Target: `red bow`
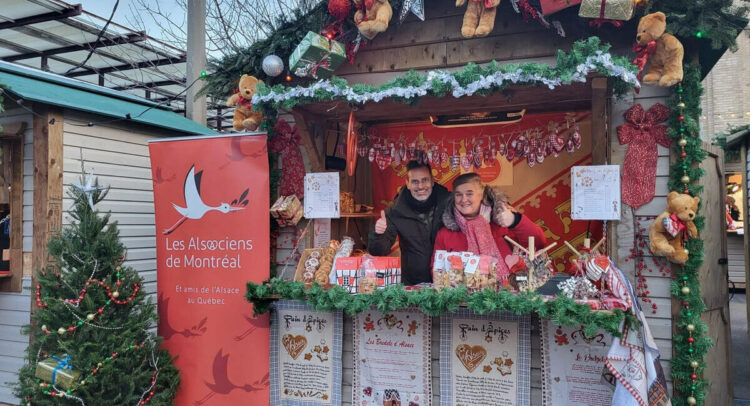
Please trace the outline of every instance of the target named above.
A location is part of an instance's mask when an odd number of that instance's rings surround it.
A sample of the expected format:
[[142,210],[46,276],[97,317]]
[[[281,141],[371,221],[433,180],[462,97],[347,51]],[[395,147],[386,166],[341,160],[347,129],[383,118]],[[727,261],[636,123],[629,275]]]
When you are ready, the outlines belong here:
[[686,223],[677,216],[678,215],[674,213],[669,216],[670,222],[671,222],[673,227],[676,227],[676,232],[673,234],[675,235],[686,228]]
[[633,60],[633,64],[638,67],[638,80],[640,81],[642,77],[642,73],[645,66],[647,62],[649,56],[653,54],[656,50],[656,41],[651,41],[645,45],[641,45],[637,43],[633,44],[632,51],[636,54],[636,58]]
[[[247,99],[240,95],[238,97],[237,105],[252,110],[252,106],[251,99]],[[232,91],[236,94],[240,94],[239,93],[239,89],[235,89]]]
[[600,18],[599,18],[591,21],[590,21],[589,25],[594,28],[599,29],[605,24],[608,23],[613,25],[614,27],[619,28],[623,26],[623,25],[622,21],[610,19]]

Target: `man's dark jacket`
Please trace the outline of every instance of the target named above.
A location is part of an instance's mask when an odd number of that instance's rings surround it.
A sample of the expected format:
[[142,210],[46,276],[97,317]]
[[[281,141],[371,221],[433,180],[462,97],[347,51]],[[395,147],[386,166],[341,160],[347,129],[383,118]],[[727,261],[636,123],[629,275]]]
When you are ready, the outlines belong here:
[[450,193],[444,186],[435,183],[429,201],[434,203],[428,210],[423,207],[418,210],[410,203],[414,201],[406,187],[402,187],[396,197],[394,203],[385,210],[387,229],[383,234],[376,234],[373,226],[369,234],[368,247],[370,254],[378,256],[384,256],[389,254],[398,235],[401,254],[402,284],[407,285],[414,285],[419,283],[432,281],[430,265],[433,253],[433,247],[437,233],[443,225],[442,218]]

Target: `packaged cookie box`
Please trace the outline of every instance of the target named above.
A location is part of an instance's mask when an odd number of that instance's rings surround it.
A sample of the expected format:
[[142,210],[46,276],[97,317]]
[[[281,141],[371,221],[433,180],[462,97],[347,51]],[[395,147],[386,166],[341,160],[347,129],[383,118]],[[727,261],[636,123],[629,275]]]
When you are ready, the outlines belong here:
[[[362,293],[371,293],[376,288],[382,289],[384,287],[401,283],[401,277],[400,258],[394,257],[341,257],[336,259],[336,284],[343,287],[351,294]],[[364,261],[369,260],[369,263],[365,269],[361,269]]]

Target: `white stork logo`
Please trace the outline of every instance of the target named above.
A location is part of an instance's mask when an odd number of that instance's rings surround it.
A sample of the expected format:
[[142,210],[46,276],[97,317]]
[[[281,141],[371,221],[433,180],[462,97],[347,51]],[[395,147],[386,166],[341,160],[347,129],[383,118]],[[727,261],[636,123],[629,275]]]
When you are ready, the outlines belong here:
[[219,206],[209,206],[205,204],[200,195],[200,184],[203,171],[199,171],[196,175],[194,166],[192,166],[187,175],[184,184],[184,199],[186,207],[182,207],[172,202],[174,209],[183,216],[171,227],[162,232],[166,235],[172,233],[187,219],[201,219],[208,211],[218,211],[222,213],[227,213],[244,209],[248,202],[246,199],[249,189],[244,190],[239,199],[233,200],[231,204],[222,202]]

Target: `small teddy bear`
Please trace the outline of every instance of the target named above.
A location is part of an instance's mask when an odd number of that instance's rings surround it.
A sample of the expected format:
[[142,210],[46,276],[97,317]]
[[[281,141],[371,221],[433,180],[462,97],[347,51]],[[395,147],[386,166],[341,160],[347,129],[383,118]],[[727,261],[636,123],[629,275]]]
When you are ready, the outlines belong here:
[[354,15],[354,21],[360,33],[370,41],[379,33],[386,31],[393,14],[391,6],[388,0],[352,0],[357,10]]
[[637,30],[636,42],[641,46],[646,46],[653,40],[656,44],[656,49],[649,59],[649,65],[646,73],[642,80],[645,84],[669,87],[683,80],[683,63],[684,49],[677,37],[665,32],[666,26],[666,15],[662,12],[656,12],[642,17],[639,22]]
[[239,81],[238,89],[233,95],[229,97],[226,104],[228,107],[237,106],[234,112],[233,123],[233,128],[237,131],[255,131],[261,123],[262,117],[262,113],[252,111],[251,97],[256,93],[258,84],[264,83],[253,76],[243,74]]
[[[496,16],[496,10],[501,0],[468,0],[467,9],[464,14],[461,32],[463,37],[467,38],[478,37],[482,37],[486,36],[493,30]],[[467,0],[456,0],[456,7],[461,7],[465,5]]]
[[684,248],[683,243],[688,237],[693,238],[697,237],[697,231],[694,221],[700,198],[672,191],[667,195],[667,209],[655,219],[649,228],[650,249],[655,255],[664,256],[673,263],[684,264],[688,261],[688,254]]

